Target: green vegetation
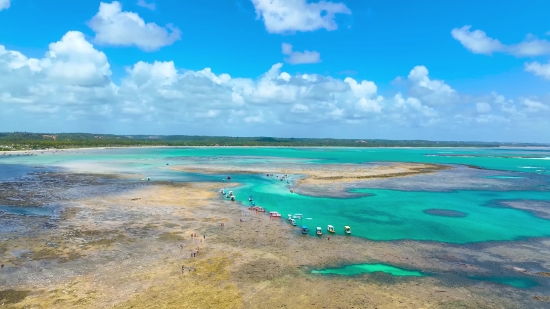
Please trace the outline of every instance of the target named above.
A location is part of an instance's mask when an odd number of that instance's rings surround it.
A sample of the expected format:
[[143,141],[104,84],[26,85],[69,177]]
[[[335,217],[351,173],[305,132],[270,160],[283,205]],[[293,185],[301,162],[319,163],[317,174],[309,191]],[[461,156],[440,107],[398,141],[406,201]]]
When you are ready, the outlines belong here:
[[90,147],[120,147],[143,146],[261,146],[314,147],[318,146],[329,147],[488,147],[511,146],[543,146],[539,144],[467,142],[449,141],[399,140],[381,140],[377,139],[371,140],[346,139],[312,138],[290,138],[256,137],[193,136],[175,135],[156,136],[142,135],[116,135],[104,134],[70,133],[51,134],[18,132],[12,133],[0,133],[0,151],[42,149],[54,148],[59,149]]

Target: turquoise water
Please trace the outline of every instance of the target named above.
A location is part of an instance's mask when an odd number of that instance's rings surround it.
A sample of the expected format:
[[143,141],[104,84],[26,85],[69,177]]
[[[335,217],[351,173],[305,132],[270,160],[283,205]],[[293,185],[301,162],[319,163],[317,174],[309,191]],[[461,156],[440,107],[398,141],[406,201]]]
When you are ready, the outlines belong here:
[[491,282],[499,284],[511,286],[517,288],[526,289],[534,287],[540,285],[536,281],[528,278],[501,277],[491,277],[471,276],[470,279],[481,281]]
[[[297,226],[307,225],[313,236],[315,227],[320,226],[325,231],[328,224],[334,225],[337,234],[343,234],[344,225],[351,225],[352,235],[379,241],[409,239],[445,242],[458,244],[485,241],[505,241],[522,239],[528,237],[550,237],[550,221],[521,210],[499,207],[499,201],[550,201],[550,151],[531,150],[483,149],[450,148],[446,149],[347,148],[343,149],[305,148],[212,148],[186,148],[85,150],[84,153],[68,152],[61,154],[41,154],[37,156],[0,156],[0,164],[27,166],[40,166],[63,167],[81,171],[108,172],[124,174],[136,174],[136,181],[145,176],[156,180],[187,181],[219,181],[222,189],[221,175],[204,175],[176,172],[168,169],[177,165],[209,164],[240,165],[275,164],[279,165],[292,164],[356,163],[375,162],[412,162],[474,165],[499,171],[494,173],[495,181],[523,182],[538,176],[539,185],[520,191],[456,190],[449,192],[408,191],[392,190],[385,188],[366,188],[353,191],[366,196],[344,199],[306,196],[288,192],[287,183],[259,175],[233,175],[233,179],[244,185],[233,189],[238,200],[248,207],[247,196],[254,196],[256,205],[281,213],[285,219],[287,214],[303,213],[305,218]],[[467,214],[462,217],[432,215],[424,212],[431,209],[451,210]],[[454,179],[449,178],[444,180],[452,184]],[[538,158],[521,158],[517,156],[529,156]],[[541,186],[541,181],[547,185]]]
[[319,270],[312,270],[311,273],[313,274],[328,275],[333,275],[352,276],[369,273],[373,273],[380,272],[392,275],[393,276],[412,276],[416,277],[425,276],[421,272],[412,270],[408,270],[395,267],[390,265],[384,264],[356,264],[337,268],[330,268]]
[[[351,225],[352,235],[383,241],[404,239],[425,240],[455,243],[467,243],[471,242],[515,240],[527,237],[535,237],[550,236],[550,221],[535,216],[527,212],[510,208],[490,207],[494,200],[550,200],[550,192],[538,191],[497,191],[488,193],[487,191],[420,192],[377,189],[363,189],[354,191],[370,195],[365,197],[341,199],[304,196],[292,193],[276,180],[259,177],[247,181],[247,185],[232,190],[238,198],[253,195],[257,206],[263,206],[272,211],[277,211],[283,215],[299,213],[305,216],[298,224],[308,226],[312,235],[314,227],[320,226],[325,230],[327,225],[334,225],[337,234],[344,234],[344,226]],[[438,208],[466,213],[466,217],[452,217],[436,216],[424,213],[426,209]]]
[[[296,161],[301,160],[305,162],[321,164],[326,163],[400,162],[408,162],[473,165],[489,169],[535,173],[550,175],[550,150],[502,149],[452,148],[448,149],[426,148],[237,148],[209,147],[207,148],[162,148],[158,149],[142,148],[99,150],[84,150],[83,153],[67,152],[63,154],[31,156],[8,157],[11,161],[26,162],[41,162],[45,164],[60,164],[67,160],[84,162],[97,160],[99,155],[104,163],[108,164],[122,161],[151,164],[155,161],[164,160],[164,163],[173,163],[169,160],[175,158],[185,158],[198,157],[205,158],[232,157],[243,158],[242,162],[254,162],[244,159],[248,157],[263,157],[272,160],[287,160]],[[535,158],[500,157],[502,156],[537,156]],[[8,158],[0,155],[0,160]],[[463,156],[445,156],[450,154]],[[466,155],[475,155],[470,158]],[[260,162],[266,162],[263,158]]]

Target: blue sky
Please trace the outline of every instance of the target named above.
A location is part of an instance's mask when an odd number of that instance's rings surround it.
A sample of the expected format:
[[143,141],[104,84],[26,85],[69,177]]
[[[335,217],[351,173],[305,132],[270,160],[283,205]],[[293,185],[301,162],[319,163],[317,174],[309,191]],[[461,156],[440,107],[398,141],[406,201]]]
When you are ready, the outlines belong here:
[[[0,72],[10,80],[0,87],[0,131],[81,131],[122,133],[305,136],[384,138],[420,138],[444,140],[509,140],[550,142],[550,107],[549,24],[550,1],[510,1],[497,5],[490,1],[363,1],[355,0],[326,2],[299,0],[203,0],[199,1],[139,0],[104,1],[104,8],[114,9],[108,17],[99,14],[101,1],[82,0],[78,1],[56,0],[55,4],[32,0],[0,0],[0,43],[8,53],[0,54]],[[14,51],[26,58],[26,65],[14,65]],[[46,55],[54,42],[62,42],[56,56]],[[263,75],[276,63],[281,63],[270,78]],[[132,13],[145,23],[155,23],[151,28],[128,17]],[[418,65],[426,70],[416,70],[420,77],[411,79],[409,74]],[[65,42],[62,38],[70,31],[80,34]],[[287,55],[283,55],[282,43],[289,44]],[[230,80],[218,80],[223,73],[231,75]],[[42,64],[31,70],[33,59]],[[106,81],[96,84],[98,74]],[[353,82],[365,85],[354,90]],[[139,72],[134,64],[144,62]],[[204,68],[210,68],[213,76],[205,73]],[[315,54],[289,54],[307,51]]]

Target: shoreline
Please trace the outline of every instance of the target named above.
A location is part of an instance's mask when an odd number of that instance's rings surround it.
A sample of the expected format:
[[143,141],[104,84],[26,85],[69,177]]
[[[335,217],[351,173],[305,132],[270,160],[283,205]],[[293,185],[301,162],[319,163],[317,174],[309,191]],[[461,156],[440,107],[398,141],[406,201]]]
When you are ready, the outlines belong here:
[[433,147],[427,146],[420,147],[404,146],[397,146],[393,147],[389,146],[383,147],[375,146],[371,147],[341,146],[112,146],[107,147],[101,146],[103,147],[80,147],[40,149],[35,150],[31,149],[27,150],[0,150],[1,153],[27,153],[46,152],[67,151],[90,150],[126,149],[173,149],[196,148],[277,148],[290,149],[294,148],[315,149],[531,149],[550,150],[550,146],[547,147],[543,146],[539,147],[529,146],[497,146],[493,147],[473,146],[460,146],[456,147],[434,146]]

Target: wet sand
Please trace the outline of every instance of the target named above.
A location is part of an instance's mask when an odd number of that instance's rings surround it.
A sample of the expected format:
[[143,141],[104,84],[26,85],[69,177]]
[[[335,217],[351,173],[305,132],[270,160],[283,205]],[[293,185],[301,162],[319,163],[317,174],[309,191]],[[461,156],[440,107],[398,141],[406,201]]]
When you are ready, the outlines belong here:
[[[335,235],[329,239],[302,235],[282,219],[272,219],[222,198],[218,192],[220,184],[203,183],[126,182],[103,176],[53,173],[44,177],[9,185],[10,190],[2,191],[2,199],[24,199],[30,191],[55,197],[43,203],[57,201],[61,208],[59,217],[25,217],[6,214],[0,215],[0,262],[6,265],[0,271],[0,306],[7,308],[337,308],[544,308],[550,305],[548,292],[522,290],[504,286],[462,280],[459,273],[485,274],[499,263],[510,273],[521,273],[513,268],[519,266],[532,270],[549,268],[550,240],[512,243],[491,243],[463,246],[411,241],[381,242]],[[365,262],[384,262],[400,267],[442,274],[418,278],[400,278],[382,274],[363,275],[349,278],[316,276],[309,273],[313,269]],[[38,205],[40,199],[20,205]],[[191,257],[198,247],[198,256]]]

